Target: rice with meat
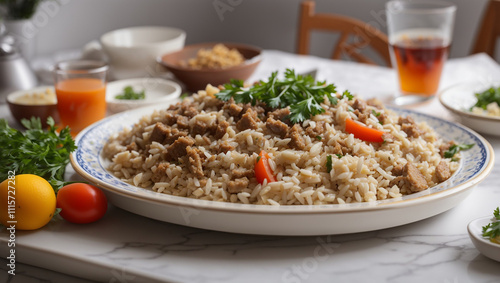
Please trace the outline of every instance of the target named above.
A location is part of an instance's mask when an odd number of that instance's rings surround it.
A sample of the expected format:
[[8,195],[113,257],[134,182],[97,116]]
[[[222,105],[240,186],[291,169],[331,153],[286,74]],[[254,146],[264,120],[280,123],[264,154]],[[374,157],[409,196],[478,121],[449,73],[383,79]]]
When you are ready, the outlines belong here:
[[[326,98],[323,106],[325,112],[295,126],[286,119],[289,109],[269,109],[264,105],[237,104],[233,101],[223,102],[213,96],[219,89],[208,85],[206,89],[168,108],[143,117],[133,126],[113,135],[104,148],[103,155],[110,160],[109,171],[118,178],[136,186],[171,195],[216,201],[251,204],[276,205],[308,205],[365,202],[395,198],[427,189],[447,179],[458,168],[458,163],[441,155],[452,143],[443,141],[426,123],[417,123],[410,117],[401,117],[373,100],[365,101],[359,98],[349,99],[338,94],[338,103],[334,106]],[[344,131],[346,118],[350,118],[367,126],[384,131],[384,143],[365,142]],[[257,183],[254,170],[260,150],[265,150],[269,156],[269,165],[277,181]]]

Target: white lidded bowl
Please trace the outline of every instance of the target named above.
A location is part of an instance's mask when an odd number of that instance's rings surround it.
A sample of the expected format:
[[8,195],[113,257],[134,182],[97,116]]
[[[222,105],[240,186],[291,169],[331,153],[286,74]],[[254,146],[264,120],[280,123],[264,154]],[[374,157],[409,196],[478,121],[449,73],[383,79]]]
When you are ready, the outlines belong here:
[[154,74],[157,69],[157,65],[156,58],[161,55],[179,50],[184,47],[186,35],[185,31],[177,28],[160,26],[137,26],[110,31],[101,36],[100,40],[103,50],[108,58],[112,73],[115,79],[121,79],[145,76]]
[[445,89],[439,94],[439,102],[454,115],[460,123],[475,130],[480,133],[489,135],[500,136],[500,117],[481,115],[470,112],[470,108],[478,101],[474,93],[482,92],[492,87],[496,88],[500,87],[500,82],[468,82],[458,84]]
[[[176,83],[172,81],[159,78],[136,78],[132,79],[128,79],[110,82],[107,84],[106,91],[106,101],[109,114],[113,114],[124,111],[141,107],[165,103],[170,102],[179,98],[181,91],[181,87]],[[145,90],[145,99],[136,100],[116,99],[116,95],[122,94],[126,86],[131,86],[135,92]]]

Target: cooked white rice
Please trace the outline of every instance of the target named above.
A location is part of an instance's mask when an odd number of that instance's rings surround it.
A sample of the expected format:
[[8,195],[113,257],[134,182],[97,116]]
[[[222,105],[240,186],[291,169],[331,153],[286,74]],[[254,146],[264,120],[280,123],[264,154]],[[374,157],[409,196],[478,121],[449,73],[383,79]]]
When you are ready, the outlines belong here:
[[[207,160],[203,166],[205,178],[198,178],[182,163],[170,163],[161,181],[153,182],[152,177],[155,173],[167,146],[154,141],[147,147],[151,133],[156,123],[162,120],[167,110],[157,111],[140,119],[134,126],[119,133],[114,134],[104,148],[104,156],[112,161],[108,169],[116,177],[136,186],[166,194],[207,200],[251,204],[276,205],[303,205],[336,204],[373,201],[400,197],[411,192],[407,186],[390,183],[395,177],[392,172],[395,167],[410,162],[421,172],[430,188],[439,182],[435,174],[436,166],[444,159],[453,173],[457,168],[459,163],[441,157],[439,148],[444,143],[428,125],[419,122],[418,127],[425,133],[416,138],[409,138],[398,123],[399,116],[387,109],[376,110],[388,115],[382,126],[375,116],[371,115],[365,124],[389,133],[394,137],[394,142],[374,143],[367,143],[344,131],[346,117],[357,118],[346,98],[340,99],[337,105],[332,105],[326,100],[323,106],[328,111],[302,123],[304,127],[310,124],[325,120],[327,129],[320,140],[304,135],[306,146],[304,150],[299,150],[289,147],[290,138],[282,138],[268,133],[264,122],[259,122],[256,130],[237,131],[232,117],[214,107],[208,107],[214,99],[213,94],[218,89],[208,86],[206,91],[200,91],[190,99],[199,103],[197,108],[201,113],[190,119],[191,124],[197,119],[208,121],[228,121],[230,125],[225,135],[220,140],[208,139],[198,135],[194,137],[196,146],[203,151]],[[253,168],[260,150],[264,150],[270,155],[270,165],[276,177],[276,182],[259,184],[255,178],[251,178],[248,187],[237,193],[230,193],[227,187],[231,177],[231,171],[236,168]],[[335,141],[343,141],[353,152],[340,157],[332,154]],[[224,142],[234,145],[235,149],[226,153],[218,153],[219,145]],[[142,153],[126,148],[132,142],[148,150]],[[328,155],[332,156],[332,169],[328,174],[326,164]]]

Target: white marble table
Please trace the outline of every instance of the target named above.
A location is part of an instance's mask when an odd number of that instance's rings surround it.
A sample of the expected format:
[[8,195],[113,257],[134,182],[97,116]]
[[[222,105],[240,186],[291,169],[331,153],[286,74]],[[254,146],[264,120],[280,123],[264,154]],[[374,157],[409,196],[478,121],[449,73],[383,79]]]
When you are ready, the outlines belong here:
[[[345,235],[308,237],[285,237],[232,234],[196,229],[152,220],[112,207],[104,218],[96,223],[87,225],[76,225],[58,220],[35,232],[16,231],[16,276],[7,277],[7,233],[4,227],[0,232],[0,282],[88,282],[92,280],[107,282],[438,282],[442,283],[489,282],[500,282],[500,264],[481,255],[474,247],[467,234],[466,225],[473,219],[489,215],[500,203],[500,163],[496,162],[493,171],[487,179],[472,190],[471,194],[454,208],[435,217],[398,227],[377,231]],[[298,56],[277,51],[265,51],[263,63],[251,79],[267,78],[271,71],[291,67],[300,72],[318,68],[318,79],[334,83],[341,89],[348,89],[363,97],[386,97],[396,90],[395,74],[390,69],[345,62],[338,62],[306,56]],[[481,54],[464,58],[450,60],[446,65],[442,82],[442,88],[459,82],[500,78],[500,66],[486,55]],[[425,105],[418,106],[414,109],[451,120],[450,114],[435,99]],[[496,156],[500,156],[500,138],[485,136],[494,148]],[[0,105],[0,117],[13,122],[6,105]],[[67,178],[78,178],[69,169]]]

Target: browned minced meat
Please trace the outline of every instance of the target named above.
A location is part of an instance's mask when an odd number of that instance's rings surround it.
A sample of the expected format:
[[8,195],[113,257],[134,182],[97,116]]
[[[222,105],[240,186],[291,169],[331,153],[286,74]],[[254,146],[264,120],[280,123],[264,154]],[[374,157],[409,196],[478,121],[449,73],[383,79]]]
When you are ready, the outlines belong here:
[[286,118],[290,115],[290,111],[288,107],[286,108],[278,109],[268,113],[268,116],[276,120],[285,121]]
[[406,116],[408,117],[400,117],[397,123],[401,125],[401,129],[410,137],[418,138],[423,132],[422,131],[415,122],[414,119],[410,116]]
[[265,117],[266,110],[263,106],[266,104],[260,104],[253,106],[249,103],[243,105],[243,109],[241,115],[245,114],[246,113],[250,110],[253,110],[254,113],[251,114],[254,115],[254,118],[261,117]]
[[289,131],[287,134],[287,137],[291,138],[291,140],[289,144],[292,147],[297,149],[302,150],[305,148],[305,141],[300,132],[301,127],[299,124],[295,124]]
[[275,119],[271,117],[266,120],[266,128],[269,129],[272,133],[277,135],[283,138],[285,137],[289,129],[288,125],[279,120],[275,120]]
[[406,124],[415,124],[415,123],[414,119],[410,116],[405,116],[407,117],[399,117],[398,122],[399,125]]
[[310,126],[306,128],[306,133],[311,137],[316,138],[316,137],[321,135],[324,134],[325,130],[325,122],[323,121],[317,121],[316,124],[314,128]]
[[403,175],[403,171],[404,165],[399,164],[395,166],[394,166],[391,172],[393,176],[399,176]]
[[343,140],[339,140],[335,142],[334,149],[334,154],[338,154],[345,155],[351,153],[352,153],[352,149],[347,146]]
[[222,109],[224,105],[226,105],[224,101],[217,99],[210,99],[205,101],[205,106],[208,108],[214,107],[218,110],[220,110]]
[[[397,173],[401,173],[401,176],[396,177],[395,179],[391,181],[391,185],[397,184],[398,182],[403,181],[409,185],[412,192],[418,192],[427,189],[428,185],[424,177],[418,169],[412,163],[408,162],[402,167],[401,172],[395,172]],[[396,167],[393,170],[393,174],[395,171],[399,171],[399,167],[397,170]]]
[[138,149],[139,149],[137,144],[134,142],[130,143],[132,144],[127,145],[126,149],[128,150],[126,151],[138,151]]
[[191,118],[195,116],[199,113],[197,109],[194,107],[191,106],[187,108],[183,113],[183,115],[189,117],[187,118]]
[[367,119],[369,118],[369,114],[366,114],[357,109],[353,112],[358,118],[358,121],[364,124],[367,124]]
[[160,163],[159,163],[154,173],[151,178],[152,181],[156,183],[157,182],[161,181],[161,179],[165,176],[167,176],[166,169],[169,167],[170,163],[166,162],[162,162]]
[[436,168],[436,177],[437,177],[439,182],[443,182],[450,178],[451,174],[450,168],[449,167],[447,163],[443,160],[442,159]]
[[235,179],[244,177],[251,178],[254,176],[254,171],[255,170],[251,169],[241,168],[241,167],[239,168],[234,169],[230,172],[232,172],[232,175]]
[[358,99],[355,99],[352,105],[353,108],[360,111],[360,112],[364,112],[367,108],[367,106],[366,102],[363,101]]
[[377,117],[377,118],[381,124],[385,124],[386,121],[388,116],[386,113],[380,113]]
[[238,178],[234,180],[228,182],[227,191],[230,193],[238,193],[247,188],[249,183],[249,179],[246,177],[242,177],[244,178]]
[[420,129],[416,124],[408,124],[406,123],[401,125],[401,130],[402,130],[409,136],[407,137],[412,137],[416,138],[420,136],[423,132]]
[[195,174],[197,178],[200,178],[204,176],[202,164],[203,160],[205,159],[200,156],[206,157],[205,156],[199,149],[191,147],[192,146],[187,146],[186,149],[188,159],[189,163],[189,169],[191,173]]
[[172,144],[174,142],[180,137],[187,136],[189,132],[185,131],[181,131],[176,128],[169,128],[167,132],[166,136],[163,141],[163,144],[168,145]]
[[257,113],[252,109],[250,107],[236,124],[236,128],[241,131],[243,131],[247,129],[257,129],[258,125],[257,126],[257,122],[259,119],[257,117]]
[[163,142],[169,131],[169,127],[168,127],[164,124],[158,121],[152,131],[150,138],[150,142],[152,143],[153,142],[163,143]]
[[441,157],[444,157],[445,152],[448,151],[451,146],[455,145],[455,142],[453,141],[451,141],[447,143],[441,145],[440,148],[439,147]]
[[194,136],[198,135],[203,135],[207,132],[208,128],[207,124],[205,122],[198,120],[196,120],[193,125],[192,129],[191,130],[191,135]]
[[171,161],[175,161],[180,157],[185,156],[187,153],[186,149],[188,146],[192,146],[195,142],[193,138],[189,137],[179,137],[174,143],[167,147],[166,160]]
[[174,111],[168,110],[163,117],[163,123],[170,126],[174,125],[177,121],[177,115],[172,112]]
[[234,103],[229,103],[231,104],[227,104],[222,108],[226,110],[227,110],[230,116],[235,117],[239,117],[241,112],[242,112],[243,108],[242,106]]
[[333,154],[339,155],[343,155],[342,148],[339,143],[335,143],[335,145],[333,147]]
[[176,122],[179,128],[188,129],[189,129],[189,118],[185,116],[177,116],[177,120]]
[[378,109],[384,109],[384,107],[383,103],[380,99],[376,98],[371,98],[367,100],[366,101],[367,105],[373,106],[374,107]]
[[234,150],[234,146],[230,145],[227,141],[223,141],[222,143],[219,143],[219,147],[218,152],[221,153],[221,152],[226,153],[230,151]]
[[408,180],[411,185],[411,190],[414,192],[418,192],[424,190],[428,188],[428,185],[424,177],[421,173],[414,165],[409,162],[408,162],[403,169],[403,174]]
[[229,128],[229,123],[226,121],[223,120],[219,122],[216,129],[214,137],[215,139],[219,139],[223,137],[227,131],[228,126]]

